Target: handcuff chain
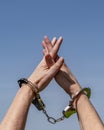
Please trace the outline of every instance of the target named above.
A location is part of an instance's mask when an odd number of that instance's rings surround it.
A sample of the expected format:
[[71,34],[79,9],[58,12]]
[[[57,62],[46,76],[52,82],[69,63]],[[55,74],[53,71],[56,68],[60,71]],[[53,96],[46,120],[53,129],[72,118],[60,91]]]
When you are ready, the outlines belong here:
[[52,124],[56,124],[56,123],[61,121],[64,120],[65,116],[59,117],[61,118],[56,119],[52,117],[50,117],[45,109],[42,110],[45,115],[47,118],[48,122],[50,122]]
[[32,102],[40,112],[42,110],[45,115],[46,116],[48,121],[52,124],[54,124],[60,121],[64,120],[64,118],[68,118],[69,117],[73,114],[77,112],[76,111],[74,107],[73,109],[73,103],[76,98],[78,100],[79,97],[82,93],[85,94],[89,99],[91,94],[91,89],[89,88],[84,88],[75,94],[73,98],[72,96],[72,100],[71,100],[69,105],[63,110],[63,116],[57,119],[54,118],[49,116],[46,110],[45,109],[45,105],[41,98],[39,94],[39,89],[38,91],[37,85],[34,84],[30,81],[24,78],[23,78],[19,80],[18,79],[19,86],[22,87],[22,84],[27,84],[30,88],[31,86],[32,91],[34,92],[36,97],[35,96],[35,100],[34,98]]

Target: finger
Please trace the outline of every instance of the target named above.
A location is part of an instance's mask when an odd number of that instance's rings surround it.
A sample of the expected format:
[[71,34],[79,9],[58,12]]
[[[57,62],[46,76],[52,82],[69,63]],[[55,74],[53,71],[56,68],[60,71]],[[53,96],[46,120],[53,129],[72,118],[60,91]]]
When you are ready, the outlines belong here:
[[52,77],[56,75],[56,74],[60,69],[64,62],[64,61],[63,57],[61,57],[57,60],[56,64],[55,62],[54,64],[50,69],[48,73],[48,75],[50,75]]
[[49,51],[45,42],[43,41],[42,40],[42,45],[44,49],[43,50],[43,54],[45,55],[49,53]]
[[51,43],[50,42],[50,41],[47,36],[44,36],[44,40],[42,42],[43,50],[43,54],[46,55],[49,53],[52,47]]
[[[54,37],[52,41],[52,44],[46,35],[44,38],[44,43],[45,45],[43,46],[47,47],[47,49],[51,56],[55,59],[59,50],[61,44],[63,39],[62,37],[59,37],[58,41],[55,37]],[[52,46],[53,43],[54,46]]]
[[45,43],[43,39],[42,44],[42,45],[45,50],[47,47],[46,43]]
[[49,52],[51,51],[52,47],[52,46],[51,42],[47,36],[44,36],[44,42],[46,45]]
[[49,70],[47,74],[48,75],[45,75],[42,81],[44,83],[43,81],[46,81],[47,82],[51,80],[57,73],[60,69],[64,61],[65,60],[61,57],[62,58],[58,58],[60,59],[55,63],[54,64]]
[[44,41],[43,39],[42,45],[45,50],[43,50],[43,53],[44,55],[47,54],[46,52],[50,53],[53,57],[54,54],[51,54],[52,48],[53,48],[52,44],[53,43],[54,45],[56,41],[56,38],[55,37],[53,38],[52,43],[51,43],[48,37],[46,36],[44,36]]
[[47,49],[43,49],[43,54],[44,56],[48,54],[46,50]]
[[47,54],[45,57],[46,63],[49,68],[55,63],[53,59],[50,54]]
[[46,46],[46,45],[44,41],[42,41],[42,46],[45,50]]
[[[62,37],[59,37],[58,41],[55,37],[53,38],[52,43],[50,41],[47,36],[44,37],[43,45],[45,50],[46,49],[46,51],[43,52],[47,52],[50,53],[50,54],[53,58],[56,59],[56,57],[58,56],[58,54],[57,55],[58,52],[63,39]],[[46,54],[46,53],[43,53],[43,54]],[[53,45],[52,45],[53,44]]]
[[45,75],[43,79],[42,78],[38,85],[40,91],[44,89],[49,83],[52,79],[57,73],[60,69],[64,61],[65,60],[61,57],[62,58],[58,58],[60,59],[55,63],[54,64],[49,70],[47,74]]
[[57,40],[56,37],[54,37],[51,42],[52,46],[52,47],[56,44]]
[[63,40],[62,36],[61,38],[60,36],[59,38],[53,47],[52,51],[50,53],[53,58],[55,58],[58,52],[60,47]]

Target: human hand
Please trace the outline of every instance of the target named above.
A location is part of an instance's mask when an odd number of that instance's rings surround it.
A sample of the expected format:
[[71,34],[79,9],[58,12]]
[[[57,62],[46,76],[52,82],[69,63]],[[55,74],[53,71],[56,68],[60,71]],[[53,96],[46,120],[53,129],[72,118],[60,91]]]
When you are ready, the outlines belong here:
[[[55,75],[55,79],[58,84],[72,97],[75,93],[81,89],[81,88],[78,82],[67,66],[64,62],[62,66],[63,67],[61,67],[59,72]],[[57,53],[58,53],[59,47],[58,50],[55,50],[54,47],[62,43],[62,39],[63,40],[61,36],[58,40],[55,38],[53,38],[52,42],[49,40],[47,36],[43,38],[45,39],[44,40],[42,44],[44,49],[43,50],[43,54],[46,55],[47,53],[51,53],[50,54],[56,62],[59,57]]]
[[[59,70],[62,65],[64,61],[64,59],[62,57],[57,60],[57,62],[54,62],[54,61],[50,54],[48,53],[47,55],[46,53],[42,60],[38,65],[32,74],[29,78],[29,80],[33,83],[37,84],[37,86],[39,90],[40,91],[44,89],[49,83]],[[59,45],[54,48],[56,51],[57,51],[60,45]]]

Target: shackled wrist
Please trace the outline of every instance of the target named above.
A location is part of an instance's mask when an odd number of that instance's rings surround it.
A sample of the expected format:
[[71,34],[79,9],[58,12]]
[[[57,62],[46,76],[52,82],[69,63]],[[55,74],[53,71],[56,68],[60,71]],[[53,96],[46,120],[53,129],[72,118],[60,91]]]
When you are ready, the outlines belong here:
[[22,79],[18,80],[18,85],[19,83],[20,88],[24,85],[22,84],[26,84],[32,91],[34,95],[32,102],[36,107],[38,110],[41,110],[45,108],[45,105],[42,100],[39,93],[39,88],[38,90],[37,84],[33,83],[29,80],[25,78],[20,78]]
[[19,80],[18,81],[19,85],[21,88],[23,84],[25,84],[30,87],[34,94],[35,94],[35,99],[34,97],[32,102],[34,106],[35,104],[35,106],[38,110],[43,112],[47,118],[48,121],[52,124],[54,124],[65,119],[66,118],[68,118],[72,115],[77,112],[76,108],[77,104],[77,102],[82,94],[85,94],[89,99],[91,94],[91,89],[89,88],[84,88],[79,91],[76,92],[72,98],[72,100],[70,101],[68,106],[66,107],[65,108],[62,112],[62,114],[63,114],[60,118],[56,119],[48,115],[48,114],[45,108],[46,107],[39,94],[39,91],[36,84],[34,84],[30,81],[24,78],[23,78]]
[[39,90],[36,84],[31,82],[32,81],[25,79],[27,78],[20,78],[22,79],[18,80],[18,85],[19,83],[20,88],[25,84],[31,89],[35,97],[37,94],[38,92],[39,94]]
[[71,101],[70,102],[70,103],[75,110],[77,109],[77,103],[81,96],[84,95],[89,99],[91,95],[91,89],[89,88],[85,88],[81,89],[81,90],[76,92],[73,96]]
[[90,98],[91,94],[91,89],[89,88],[85,88],[81,89],[81,90],[76,92],[72,98],[72,100],[70,101],[68,106],[64,109],[63,113],[66,118],[70,117],[71,115],[77,112],[77,103],[80,97],[80,96],[84,94],[85,95],[89,98]]
[[76,94],[77,93],[82,90],[82,87],[77,83],[75,83],[70,86],[69,87],[69,94],[71,98],[72,99]]

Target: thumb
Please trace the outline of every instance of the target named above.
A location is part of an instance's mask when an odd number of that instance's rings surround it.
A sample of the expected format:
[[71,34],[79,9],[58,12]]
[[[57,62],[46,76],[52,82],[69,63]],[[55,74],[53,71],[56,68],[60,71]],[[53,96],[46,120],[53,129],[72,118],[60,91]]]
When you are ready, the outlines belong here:
[[62,57],[58,59],[56,63],[55,62],[51,68],[50,68],[48,72],[44,77],[45,78],[41,79],[40,83],[38,84],[39,88],[41,88],[42,91],[49,83],[57,73],[60,69],[64,62],[64,59]]
[[56,62],[55,64],[54,62],[54,64],[50,69],[48,73],[51,77],[54,77],[60,69],[64,62],[64,58],[62,57],[60,57]]

